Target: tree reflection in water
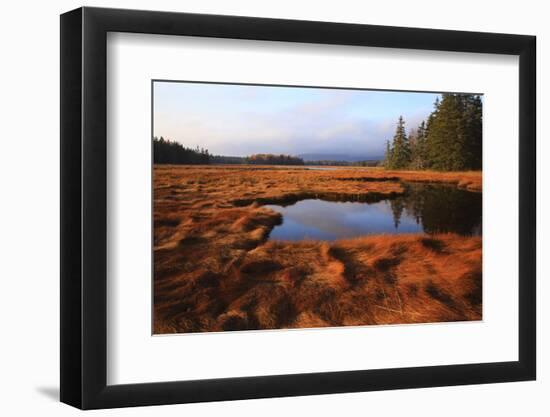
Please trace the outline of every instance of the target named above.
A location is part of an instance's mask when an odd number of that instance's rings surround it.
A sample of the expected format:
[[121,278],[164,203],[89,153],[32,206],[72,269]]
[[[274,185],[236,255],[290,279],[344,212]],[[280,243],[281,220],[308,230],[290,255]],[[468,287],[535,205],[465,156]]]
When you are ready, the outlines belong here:
[[451,232],[463,235],[481,235],[482,225],[482,194],[459,189],[455,186],[445,185],[406,183],[406,194],[390,200],[394,221],[395,228],[398,228],[403,213],[413,217],[426,233],[442,233]]
[[341,201],[333,199],[329,201],[317,198],[308,198],[284,205],[265,205],[283,215],[283,221],[270,232],[270,239],[289,240],[299,240],[308,239],[332,241],[333,240],[374,234],[435,233],[455,233],[463,235],[481,235],[481,220],[482,198],[481,194],[461,190],[452,185],[413,183],[404,183],[405,193],[397,197],[383,198],[376,201],[360,202],[355,199],[349,201],[344,195]]

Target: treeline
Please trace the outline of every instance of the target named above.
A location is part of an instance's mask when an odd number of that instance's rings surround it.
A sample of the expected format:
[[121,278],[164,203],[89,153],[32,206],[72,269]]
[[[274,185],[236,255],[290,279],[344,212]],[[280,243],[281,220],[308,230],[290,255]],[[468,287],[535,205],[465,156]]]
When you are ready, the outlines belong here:
[[272,154],[255,154],[249,156],[245,158],[245,164],[268,165],[304,165],[304,162],[302,158],[282,154],[278,155]]
[[210,162],[213,164],[246,164],[245,157],[228,156],[216,155],[210,157]]
[[242,164],[265,165],[304,165],[305,163],[302,158],[281,154],[278,155],[274,154],[255,154],[247,157],[225,156],[219,155],[211,156],[211,163],[216,164]]
[[437,99],[434,105],[434,109],[426,121],[422,121],[419,127],[406,135],[405,122],[401,116],[398,121],[396,131],[392,140],[387,142],[384,162],[384,166],[389,169],[430,169],[444,171],[477,170],[482,169],[482,104],[480,96],[468,94],[456,94],[444,93],[441,100]]
[[156,137],[153,138],[153,159],[155,164],[210,164],[210,156],[207,149],[199,148],[198,146],[194,149],[186,147],[174,141],[166,140],[161,135],[160,139]]
[[175,141],[167,140],[162,137],[153,137],[153,159],[155,164],[246,164],[269,165],[305,165],[302,158],[282,154],[278,155],[272,154],[257,154],[246,157],[222,156],[217,156],[211,155],[207,149],[196,147],[195,149],[186,147]]

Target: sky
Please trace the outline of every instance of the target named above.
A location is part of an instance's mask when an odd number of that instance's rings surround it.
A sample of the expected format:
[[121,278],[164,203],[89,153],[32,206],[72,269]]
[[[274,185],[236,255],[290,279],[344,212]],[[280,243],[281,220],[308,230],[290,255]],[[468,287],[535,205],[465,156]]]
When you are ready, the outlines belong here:
[[400,115],[404,117],[407,131],[418,126],[432,111],[434,101],[439,94],[423,93],[267,86],[154,81],[153,135],[176,141],[186,146],[207,148],[214,155],[243,156],[259,153],[268,153],[297,155],[310,154],[327,154],[348,155],[363,158],[383,156],[386,140],[393,138],[397,120]]

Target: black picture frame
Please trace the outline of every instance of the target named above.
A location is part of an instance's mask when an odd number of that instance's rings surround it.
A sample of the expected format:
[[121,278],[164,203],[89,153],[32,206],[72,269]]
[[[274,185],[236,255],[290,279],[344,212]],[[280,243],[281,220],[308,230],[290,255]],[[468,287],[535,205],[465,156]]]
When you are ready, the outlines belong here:
[[[536,379],[536,139],[536,38],[531,36],[304,21],[83,7],[61,15],[61,310],[61,401],[79,408],[88,409],[275,397],[532,380]],[[519,59],[519,314],[519,361],[505,362],[265,376],[107,386],[106,300],[107,182],[106,40],[108,32],[121,32],[344,45],[517,55]]]

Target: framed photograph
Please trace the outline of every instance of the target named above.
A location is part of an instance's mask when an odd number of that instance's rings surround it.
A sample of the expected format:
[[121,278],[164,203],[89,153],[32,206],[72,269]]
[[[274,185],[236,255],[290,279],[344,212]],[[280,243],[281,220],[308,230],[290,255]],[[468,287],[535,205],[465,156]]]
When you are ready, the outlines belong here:
[[85,7],[61,15],[61,402],[87,409],[533,380],[536,376],[535,253],[536,237],[535,144],[535,37],[531,36]]

